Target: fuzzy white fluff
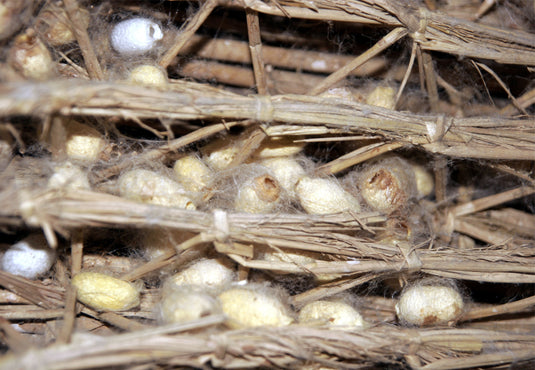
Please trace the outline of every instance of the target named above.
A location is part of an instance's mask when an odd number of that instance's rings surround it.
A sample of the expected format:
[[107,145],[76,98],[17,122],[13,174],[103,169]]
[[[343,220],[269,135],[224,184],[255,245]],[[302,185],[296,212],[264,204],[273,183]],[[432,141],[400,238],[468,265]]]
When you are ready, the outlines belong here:
[[45,239],[40,235],[33,235],[11,246],[4,254],[1,261],[1,267],[4,271],[30,279],[34,279],[48,272],[52,266],[55,260],[55,251],[48,246]]
[[116,24],[111,33],[111,44],[114,50],[122,54],[131,55],[137,55],[145,53],[151,50],[157,41],[163,39],[163,33],[159,25],[150,19],[144,18],[132,18]]

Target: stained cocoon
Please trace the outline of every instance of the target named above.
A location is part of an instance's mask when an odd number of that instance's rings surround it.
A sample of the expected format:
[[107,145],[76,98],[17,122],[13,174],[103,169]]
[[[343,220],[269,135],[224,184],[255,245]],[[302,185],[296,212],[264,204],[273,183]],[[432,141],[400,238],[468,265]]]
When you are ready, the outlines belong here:
[[133,69],[130,73],[129,77],[129,81],[135,84],[140,85],[158,87],[164,87],[167,85],[168,81],[166,72],[161,68],[156,66],[150,65],[140,65]]
[[168,283],[176,286],[191,285],[196,285],[208,288],[218,288],[226,285],[232,282],[235,277],[235,272],[232,264],[228,259],[220,258],[214,259],[204,259],[196,262],[169,278]]
[[101,311],[124,311],[138,306],[140,302],[139,297],[139,290],[131,283],[104,274],[93,272],[82,272],[73,277],[71,284],[77,288],[77,296],[79,301],[96,310]]
[[237,287],[228,290],[220,294],[219,298],[223,312],[228,316],[227,325],[232,328],[256,327],[261,326],[286,326],[293,322],[286,308],[274,293],[270,294],[269,291],[251,288]]
[[56,252],[49,247],[43,235],[31,235],[8,248],[2,257],[1,262],[1,267],[4,271],[30,279],[35,279],[49,271],[56,259]]
[[260,164],[268,168],[280,185],[290,197],[295,197],[295,187],[300,178],[305,176],[306,174],[304,169],[294,157],[276,157],[262,160]]
[[153,49],[157,42],[163,38],[163,33],[159,25],[150,19],[144,18],[132,18],[118,23],[113,28],[110,36],[111,44],[114,50],[122,54],[129,55],[138,55],[143,54]]
[[405,290],[400,297],[399,301],[395,307],[396,313],[400,321],[404,324],[422,326],[444,324],[455,320],[463,311],[463,298],[457,290],[449,286],[425,285],[416,285]]
[[296,193],[301,204],[307,213],[314,214],[324,214],[335,213],[344,211],[348,211],[360,212],[360,204],[358,200],[340,186],[336,180],[332,179],[303,177],[298,182],[296,188]]
[[90,186],[87,174],[84,170],[78,166],[68,161],[60,165],[54,166],[54,174],[49,178],[47,186],[50,188],[77,189],[90,189]]
[[198,319],[221,312],[221,307],[218,300],[212,295],[198,287],[185,285],[179,287],[174,284],[170,284],[164,286],[160,303],[158,307],[161,320],[165,323],[181,323]]
[[359,176],[358,183],[358,187],[363,198],[369,206],[375,210],[387,213],[393,212],[405,206],[411,198],[416,195],[416,182],[412,168],[408,162],[398,157],[390,157],[379,160],[365,169]]
[[277,180],[272,176],[268,174],[263,174],[248,179],[243,183],[239,185],[238,191],[235,199],[234,206],[235,210],[240,212],[257,213],[267,213],[272,211],[278,206],[281,201],[281,188]]
[[187,196],[184,188],[178,183],[156,172],[142,169],[137,169],[126,172],[119,178],[118,183],[119,194],[124,197],[130,199],[146,203],[175,207],[185,209],[195,210],[196,208],[192,200]]
[[25,78],[36,80],[45,80],[53,75],[54,71],[54,66],[50,52],[44,44],[33,31],[29,31],[24,34],[18,35],[9,51],[8,57],[8,61],[13,68],[21,73]]
[[325,324],[329,326],[362,327],[364,326],[364,320],[357,310],[350,305],[342,301],[329,301],[322,300],[318,301],[312,302],[304,306],[299,313],[298,320],[301,323],[316,323]]
[[213,178],[213,172],[201,159],[193,155],[186,155],[175,162],[173,169],[178,181],[183,185],[186,190],[193,192],[201,192],[211,185]]

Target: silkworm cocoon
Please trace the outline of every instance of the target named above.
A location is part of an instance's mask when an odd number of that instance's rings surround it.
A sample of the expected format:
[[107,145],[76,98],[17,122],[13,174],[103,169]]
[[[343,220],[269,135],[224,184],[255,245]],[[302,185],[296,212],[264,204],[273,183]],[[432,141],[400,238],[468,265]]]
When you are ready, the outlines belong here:
[[395,307],[396,313],[401,322],[410,325],[424,326],[429,325],[444,324],[454,320],[463,312],[463,300],[458,291],[451,287],[447,286],[435,286],[417,285],[405,290],[402,294],[398,302]]
[[56,259],[56,254],[54,250],[49,247],[43,235],[32,235],[9,247],[2,257],[1,262],[1,267],[4,271],[30,279],[35,279],[49,271]]
[[260,162],[263,166],[267,167],[271,172],[280,185],[287,193],[291,197],[295,197],[295,187],[300,178],[305,176],[305,171],[295,158],[289,157],[278,157],[266,159]]
[[187,196],[184,188],[178,183],[158,173],[152,171],[141,169],[137,169],[126,172],[119,178],[118,182],[119,194],[124,197],[130,199],[146,203],[176,207],[184,209],[195,210],[196,208],[192,200]]
[[130,73],[129,77],[129,81],[135,84],[140,85],[159,87],[164,87],[167,85],[168,81],[166,72],[162,69],[156,66],[150,65],[142,65],[133,69]]
[[364,320],[357,310],[350,305],[342,301],[321,301],[311,302],[303,307],[299,313],[298,320],[301,323],[319,323],[330,326],[364,327]]
[[224,286],[233,281],[235,277],[235,272],[232,263],[227,259],[217,258],[215,259],[205,259],[195,262],[185,269],[177,273],[168,279],[168,284],[172,284],[176,286],[191,285],[196,285],[211,288],[216,288]]
[[29,79],[40,80],[45,80],[52,76],[54,72],[54,66],[51,55],[48,49],[40,39],[35,34],[34,30],[28,30],[27,32],[16,37],[8,55],[8,60],[11,66],[25,77]]
[[183,185],[186,190],[193,192],[201,192],[211,185],[213,178],[213,171],[199,158],[192,155],[186,155],[176,161],[173,167],[174,171],[179,182]]
[[143,54],[151,50],[155,46],[156,42],[163,38],[163,33],[159,25],[150,19],[144,18],[133,18],[117,23],[113,29],[110,38],[113,49],[122,54],[129,55],[138,55]]
[[65,159],[66,157],[73,161],[89,164],[99,159],[101,153],[106,144],[102,134],[94,128],[71,119],[63,119],[59,117],[53,121],[53,123],[48,140],[50,144],[50,149],[55,158],[59,160]]
[[295,142],[296,138],[284,137],[273,137],[265,140],[255,152],[253,156],[260,159],[267,158],[280,157],[284,157],[291,156],[297,154],[303,150],[305,143],[303,142]]
[[429,195],[433,192],[434,188],[434,181],[433,177],[429,171],[422,166],[415,164],[411,164],[412,169],[415,177],[416,185],[417,190],[419,197],[425,197]]
[[286,308],[278,298],[274,295],[270,295],[269,292],[245,288],[233,288],[220,294],[219,297],[223,311],[228,317],[227,325],[232,328],[254,327],[261,326],[283,326],[288,325],[294,321],[289,315]]
[[416,195],[416,185],[414,173],[411,167],[406,161],[396,157],[391,157],[377,162],[364,170],[359,179],[359,184],[360,193],[369,206],[378,211],[386,213],[390,213],[401,208],[406,205],[409,199]]
[[167,286],[163,288],[162,298],[159,305],[160,317],[164,323],[180,323],[190,321],[221,312],[221,308],[218,300],[210,294],[197,287],[191,286],[182,286],[179,288],[172,285],[171,287]]
[[[39,33],[47,43],[53,46],[58,46],[70,43],[76,40],[76,39],[69,24],[68,16],[63,8],[59,6],[50,5],[44,7],[40,12],[36,20],[37,28]],[[78,22],[77,26],[86,29],[89,27],[90,15],[86,9],[80,8],[77,10]]]
[[238,192],[234,204],[235,210],[243,212],[254,213],[267,213],[272,211],[280,204],[281,198],[281,188],[277,180],[272,175],[264,174],[250,179],[246,182],[239,185]]
[[394,109],[395,105],[395,91],[392,87],[384,86],[378,86],[370,93],[366,99],[367,104],[385,108],[390,109]]
[[236,142],[226,138],[222,140],[217,140],[207,145],[200,150],[203,155],[203,159],[207,165],[209,165],[213,170],[220,171],[226,169],[232,162],[239,152],[241,148]]
[[93,272],[82,272],[73,277],[71,284],[77,288],[77,296],[79,301],[98,311],[124,311],[138,306],[140,302],[139,291],[133,284],[104,274]]
[[49,178],[47,186],[50,188],[79,189],[90,189],[90,186],[87,174],[81,168],[70,162],[66,162],[62,164],[54,167],[54,174]]
[[301,204],[307,213],[314,214],[322,214],[335,213],[350,210],[348,211],[360,212],[360,204],[358,200],[340,186],[337,181],[332,179],[303,177],[298,182],[296,188],[296,193]]

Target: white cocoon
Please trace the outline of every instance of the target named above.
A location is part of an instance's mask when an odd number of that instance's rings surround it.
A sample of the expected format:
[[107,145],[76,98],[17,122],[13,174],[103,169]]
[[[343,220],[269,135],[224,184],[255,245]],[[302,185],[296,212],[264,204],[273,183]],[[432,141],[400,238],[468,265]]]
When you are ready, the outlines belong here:
[[262,326],[283,326],[288,325],[294,321],[288,314],[286,308],[278,298],[268,292],[244,288],[233,288],[220,294],[219,299],[221,303],[223,311],[228,317],[227,325],[233,328],[253,327]]
[[203,317],[221,312],[221,308],[217,299],[208,293],[203,291],[199,287],[187,286],[182,286],[179,288],[173,285],[164,287],[161,301],[159,307],[161,320],[165,323],[180,323],[199,319]]
[[48,183],[48,187],[54,189],[58,188],[69,189],[73,190],[76,189],[90,189],[89,181],[86,173],[79,167],[72,163],[68,161],[64,163],[55,167],[54,169],[54,173],[49,179]]
[[173,284],[177,286],[190,285],[197,285],[210,288],[217,288],[228,284],[234,280],[235,274],[232,264],[229,260],[221,258],[215,259],[207,259],[201,260],[192,264],[188,267],[169,278],[169,284]]
[[126,198],[146,203],[175,207],[185,209],[196,210],[195,205],[191,199],[187,197],[185,189],[178,183],[164,176],[152,171],[141,169],[136,169],[125,173],[118,179],[118,186],[120,195]]
[[150,19],[144,18],[133,18],[117,23],[113,29],[110,38],[113,49],[122,54],[129,55],[139,55],[150,51],[155,45],[155,43],[163,38],[163,34],[159,25]]
[[319,300],[305,305],[300,311],[298,319],[300,323],[319,323],[331,326],[361,327],[364,326],[364,321],[358,311],[348,304],[341,301],[323,301]]
[[4,271],[30,279],[35,279],[49,271],[56,259],[56,254],[54,250],[49,247],[43,235],[32,235],[13,245],[6,251],[2,257],[1,263],[1,267]]
[[421,326],[441,324],[444,324],[456,319],[463,312],[463,300],[458,291],[451,287],[447,286],[434,286],[416,285],[404,291],[395,307],[396,313],[400,321],[405,324]]
[[324,214],[335,213],[350,210],[348,211],[360,212],[360,205],[358,200],[340,186],[337,181],[332,179],[303,177],[298,182],[296,188],[296,193],[301,204],[307,213],[314,214]]

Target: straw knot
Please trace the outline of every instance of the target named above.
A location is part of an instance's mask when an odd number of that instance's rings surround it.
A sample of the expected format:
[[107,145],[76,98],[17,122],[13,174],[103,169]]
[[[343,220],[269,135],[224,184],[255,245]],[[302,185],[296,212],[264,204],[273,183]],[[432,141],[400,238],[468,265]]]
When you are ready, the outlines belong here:
[[228,217],[226,212],[220,209],[213,210],[213,233],[215,237],[216,241],[223,243],[227,241],[230,235]]
[[442,115],[438,116],[436,122],[426,122],[427,135],[431,143],[434,143],[442,140],[442,139],[451,127],[453,123],[453,119],[451,118],[447,119]]
[[270,96],[255,96],[256,105],[255,120],[262,122],[271,122],[273,119],[273,108]]
[[412,272],[418,271],[422,267],[422,263],[419,257],[414,248],[411,248],[409,244],[404,242],[402,242],[397,244],[397,245],[404,257],[407,265],[407,271]]

